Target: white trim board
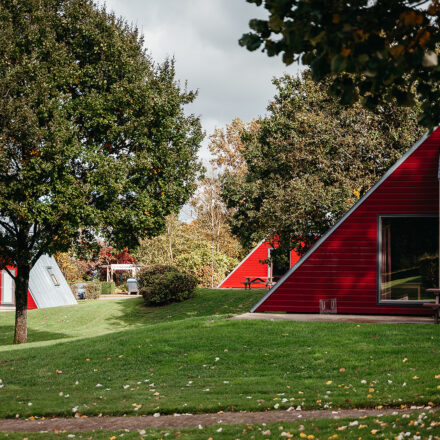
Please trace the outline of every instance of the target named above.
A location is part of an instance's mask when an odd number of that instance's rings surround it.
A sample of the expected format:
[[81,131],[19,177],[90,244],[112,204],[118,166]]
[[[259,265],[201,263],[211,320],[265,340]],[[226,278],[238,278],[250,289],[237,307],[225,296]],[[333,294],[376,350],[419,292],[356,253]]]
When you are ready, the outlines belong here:
[[345,220],[367,200],[369,196],[375,192],[389,176],[419,148],[429,137],[433,133],[437,127],[431,132],[427,132],[396,162],[394,164],[370,190],[349,210],[345,214],[342,218],[319,239],[295,265],[291,267],[266,295],[265,295],[251,308],[250,312],[254,313],[258,307],[266,301],[284,282],[294,272],[319,248],[321,244],[327,240],[342,224]]

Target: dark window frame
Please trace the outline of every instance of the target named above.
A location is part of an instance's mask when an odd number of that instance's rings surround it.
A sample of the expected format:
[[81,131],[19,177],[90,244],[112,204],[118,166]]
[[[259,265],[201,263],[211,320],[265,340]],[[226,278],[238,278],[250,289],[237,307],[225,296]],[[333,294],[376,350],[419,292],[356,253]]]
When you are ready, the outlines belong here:
[[377,214],[377,249],[376,253],[377,257],[376,274],[377,295],[376,302],[378,306],[415,307],[423,307],[423,303],[429,302],[426,300],[381,300],[381,279],[382,257],[382,218],[435,218],[439,219],[439,214]]

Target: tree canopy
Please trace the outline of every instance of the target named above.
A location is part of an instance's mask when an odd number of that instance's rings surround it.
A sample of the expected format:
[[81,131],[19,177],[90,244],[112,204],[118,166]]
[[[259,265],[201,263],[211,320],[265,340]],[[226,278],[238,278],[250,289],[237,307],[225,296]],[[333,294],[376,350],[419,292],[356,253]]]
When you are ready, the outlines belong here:
[[421,123],[431,128],[440,123],[440,68],[437,57],[440,40],[440,2],[436,0],[380,0],[376,1],[360,0],[347,2],[336,0],[327,1],[313,0],[246,0],[266,9],[269,15],[268,20],[254,19],[250,21],[251,32],[244,34],[239,43],[251,51],[261,47],[269,56],[282,55],[283,62],[288,65],[298,60],[310,68],[314,79],[318,81],[326,77],[332,78],[329,89],[331,95],[340,97],[342,103],[351,104],[360,98],[366,107],[372,109],[378,105],[395,100],[402,105],[412,105],[416,96],[422,103]]
[[227,171],[223,178],[223,198],[234,212],[231,221],[232,232],[239,237],[243,245],[247,247],[267,236],[281,242],[279,254],[294,248],[301,254],[308,248],[352,206],[421,135],[423,130],[417,123],[419,108],[400,108],[393,104],[383,105],[379,112],[373,113],[356,104],[349,108],[340,105],[337,99],[328,96],[328,83],[315,84],[308,72],[301,77],[284,76],[273,81],[278,92],[268,106],[269,115],[255,122],[253,127],[241,130],[241,150],[246,166],[244,172]]
[[196,157],[203,135],[198,117],[184,114],[184,106],[195,100],[196,94],[181,87],[175,78],[174,60],[168,60],[161,64],[155,64],[143,46],[143,39],[137,30],[119,18],[94,4],[92,0],[5,0],[0,3],[0,264],[4,269],[9,263],[17,266],[16,289],[17,318],[15,342],[26,341],[25,309],[29,271],[41,254],[65,251],[75,242],[85,244],[99,237],[117,248],[138,246],[139,238],[156,235],[162,231],[166,215],[179,209],[193,193],[200,166]]

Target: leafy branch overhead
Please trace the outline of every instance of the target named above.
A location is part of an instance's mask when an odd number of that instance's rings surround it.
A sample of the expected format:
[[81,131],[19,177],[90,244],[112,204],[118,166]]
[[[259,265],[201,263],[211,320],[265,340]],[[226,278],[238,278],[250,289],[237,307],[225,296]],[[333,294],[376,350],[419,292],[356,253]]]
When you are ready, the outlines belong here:
[[330,93],[340,98],[343,104],[352,104],[360,99],[365,106],[371,109],[396,99],[399,105],[411,105],[417,95],[422,105],[421,123],[425,126],[432,128],[440,123],[440,67],[438,61],[438,48],[440,41],[440,2],[436,0],[381,0],[373,2],[366,0],[357,0],[352,2],[311,0],[246,0],[249,2],[265,8],[269,15],[266,20],[254,19],[249,22],[251,32],[244,34],[240,40],[241,45],[252,51],[262,48],[269,56],[281,55],[284,63],[289,65],[297,61],[310,67],[314,81],[319,81],[327,77],[331,78]]
[[246,165],[242,173],[229,169],[223,178],[222,195],[229,208],[233,210],[231,221],[232,232],[238,237],[244,246],[249,246],[267,236],[276,237],[281,243],[280,251],[294,249],[302,254],[352,206],[421,135],[423,130],[417,123],[420,108],[399,107],[393,104],[384,105],[380,112],[373,113],[356,104],[349,108],[340,105],[336,99],[328,96],[328,85],[326,81],[316,84],[307,72],[298,78],[287,75],[273,81],[278,91],[268,106],[269,114],[256,123],[241,130],[240,154]]

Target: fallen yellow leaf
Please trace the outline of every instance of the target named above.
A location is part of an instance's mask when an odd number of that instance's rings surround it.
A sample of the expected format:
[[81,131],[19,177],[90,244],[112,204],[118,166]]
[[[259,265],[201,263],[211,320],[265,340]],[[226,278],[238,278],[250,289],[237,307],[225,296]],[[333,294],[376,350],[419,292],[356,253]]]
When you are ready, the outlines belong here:
[[328,385],[332,384],[332,381],[330,380],[325,383]]

